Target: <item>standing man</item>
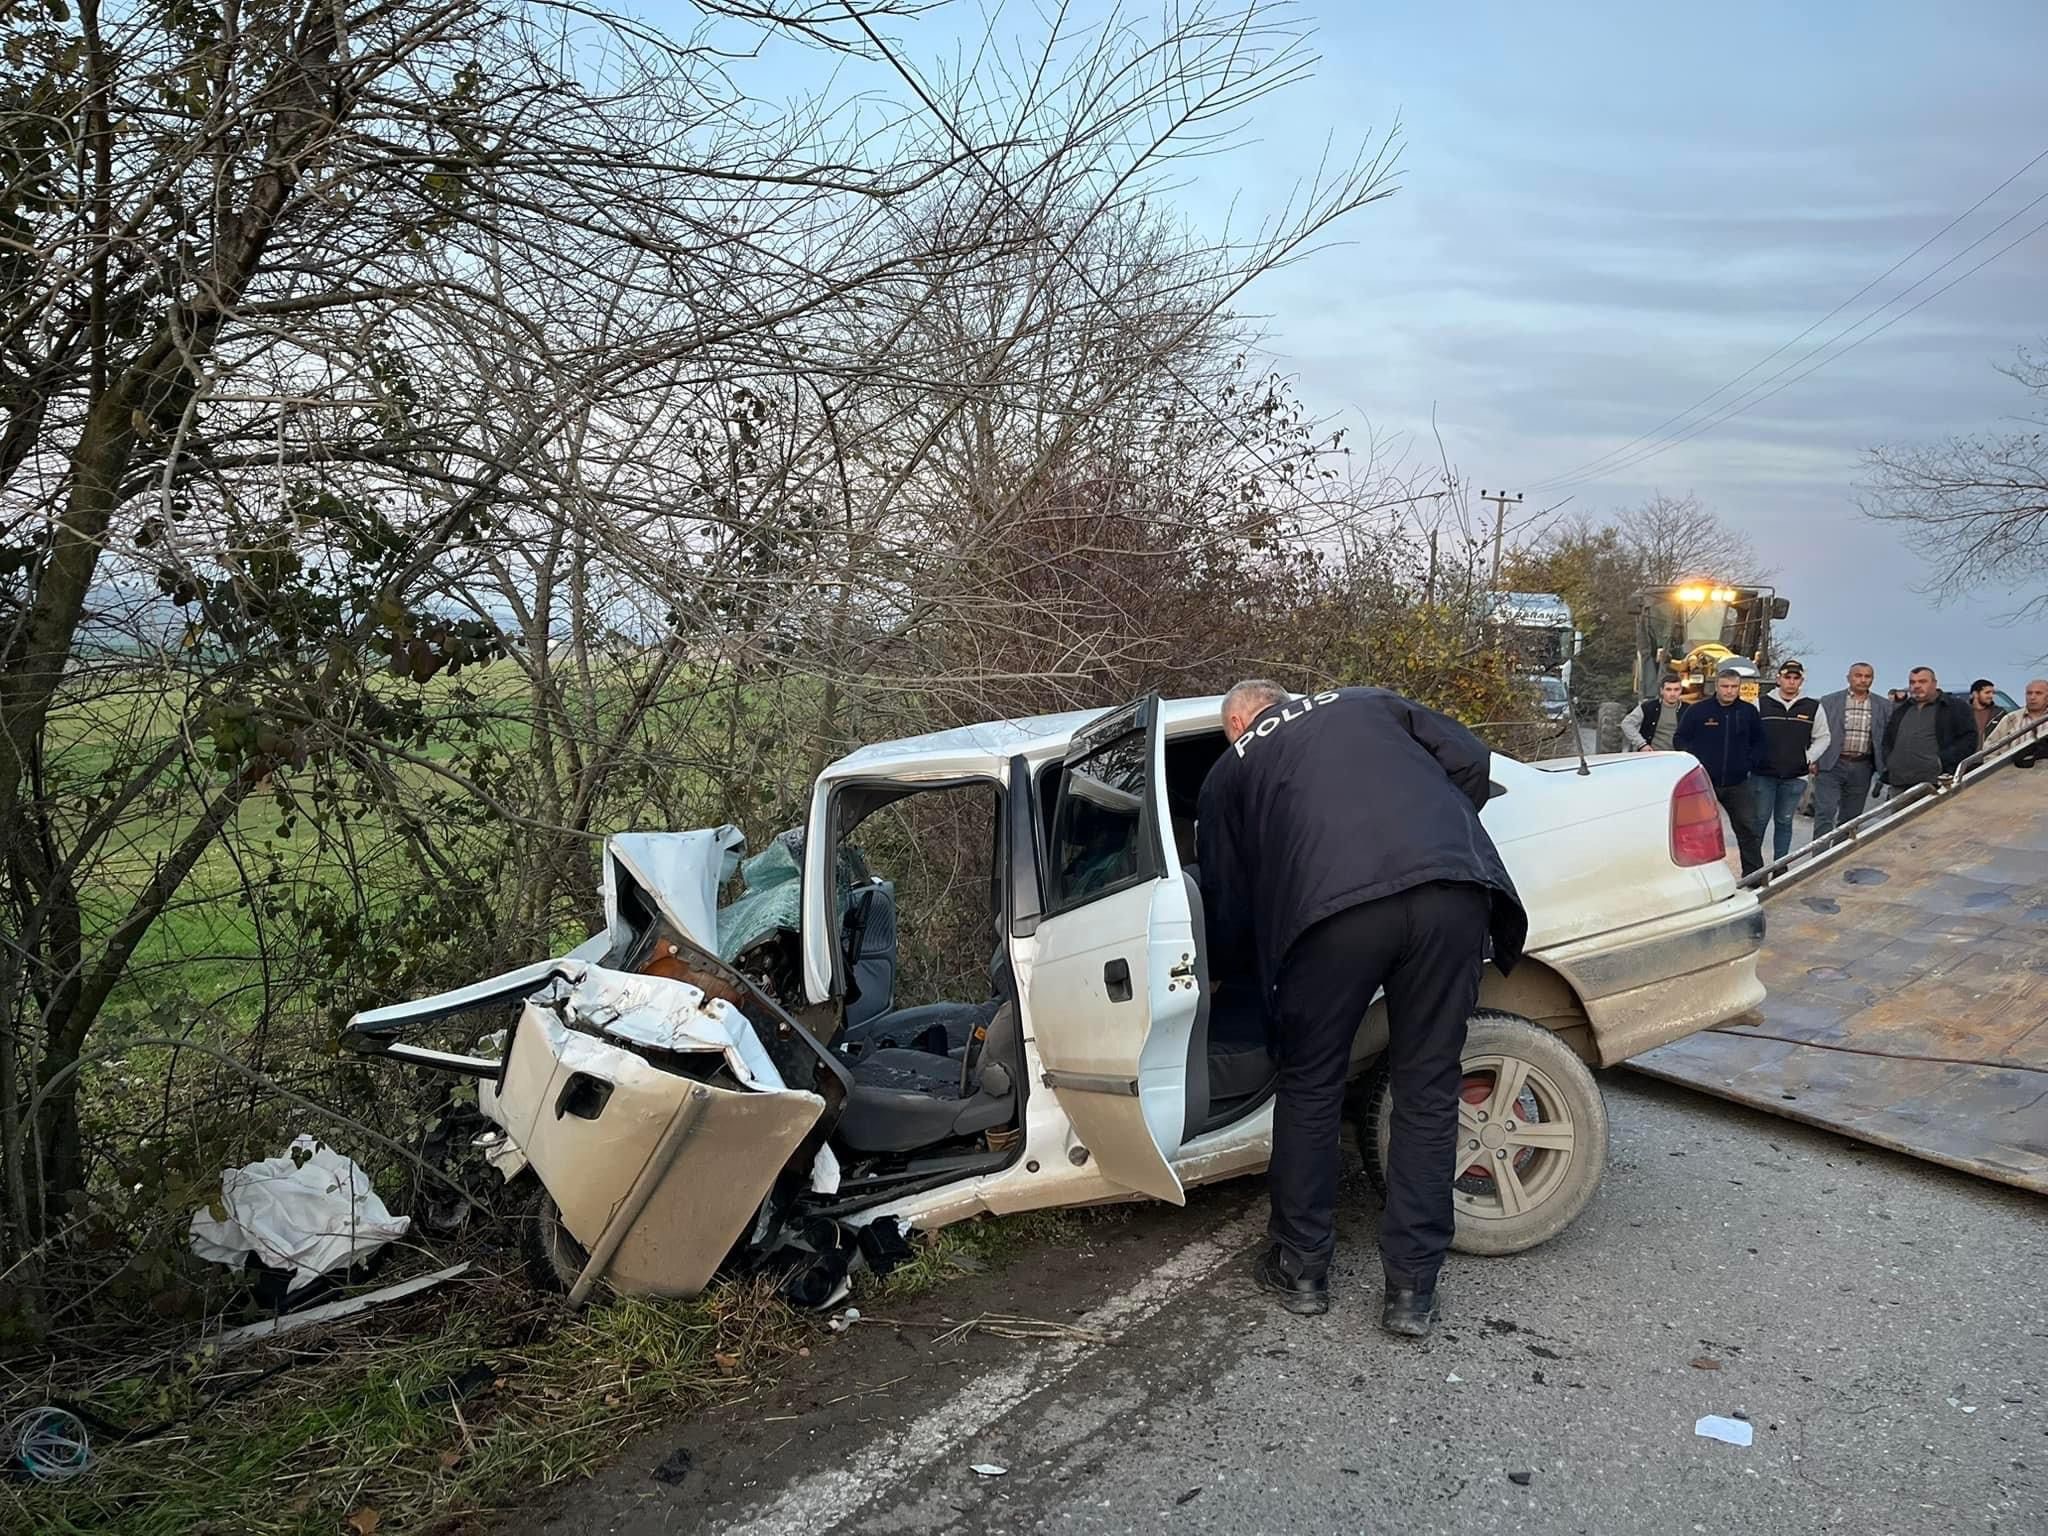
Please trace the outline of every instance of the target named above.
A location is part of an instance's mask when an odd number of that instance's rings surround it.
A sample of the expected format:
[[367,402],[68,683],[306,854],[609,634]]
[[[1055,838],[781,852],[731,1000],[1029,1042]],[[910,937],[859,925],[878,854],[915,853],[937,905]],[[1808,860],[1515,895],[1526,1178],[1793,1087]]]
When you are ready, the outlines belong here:
[[1794,815],[1818,761],[1831,746],[1830,726],[1818,699],[1803,693],[1804,664],[1790,658],[1779,667],[1777,691],[1761,696],[1758,707],[1766,743],[1766,763],[1755,776],[1759,819],[1773,826],[1773,859],[1782,859],[1791,853]]
[[1267,999],[1279,1069],[1269,1176],[1272,1244],[1255,1266],[1257,1284],[1301,1316],[1326,1312],[1339,1171],[1341,1111],[1354,1038],[1377,992],[1386,990],[1393,1111],[1380,1248],[1387,1287],[1381,1326],[1391,1333],[1426,1337],[1438,1313],[1437,1280],[1454,1228],[1453,1188],[1464,1043],[1488,941],[1503,972],[1519,959],[1528,924],[1511,880],[1477,813],[1491,794],[1489,749],[1459,723],[1383,689],[1344,688],[1297,700],[1271,681],[1245,681],[1226,694],[1221,716],[1230,743],[1202,786],[1198,809],[1198,861],[1213,954],[1236,971],[1253,964]]
[[1667,674],[1661,680],[1657,696],[1644,699],[1621,722],[1621,734],[1629,749],[1636,752],[1672,750],[1677,726],[1682,712],[1683,682],[1677,675]]
[[1814,800],[1814,836],[1817,841],[1842,821],[1852,820],[1865,810],[1873,780],[1882,782],[1884,737],[1892,706],[1873,692],[1874,668],[1867,662],[1856,662],[1848,669],[1847,688],[1825,695],[1820,703],[1828,732],[1828,748],[1815,759]]
[[2048,753],[2043,746],[2048,740],[2048,696],[2048,678],[2036,678],[2025,684],[2023,709],[2005,714],[1994,728],[1985,743],[1985,749],[1993,749],[2025,732],[2033,731],[2036,744],[2020,754],[2017,760],[2021,765],[2030,767]]
[[1941,692],[1933,669],[1923,666],[1911,669],[1907,702],[1893,711],[1882,734],[1886,782],[1895,792],[1935,781],[1952,771],[1976,749],[1975,727],[1967,702]]
[[1969,698],[1978,747],[1983,746],[1990,732],[2007,713],[1996,702],[1996,686],[1991,680],[1980,678],[1972,683]]
[[1765,739],[1758,707],[1740,698],[1743,674],[1740,666],[1726,666],[1716,675],[1714,696],[1700,700],[1685,711],[1674,740],[1678,750],[1691,752],[1701,763],[1734,830],[1744,877],[1762,868],[1760,803],[1749,778],[1765,764]]

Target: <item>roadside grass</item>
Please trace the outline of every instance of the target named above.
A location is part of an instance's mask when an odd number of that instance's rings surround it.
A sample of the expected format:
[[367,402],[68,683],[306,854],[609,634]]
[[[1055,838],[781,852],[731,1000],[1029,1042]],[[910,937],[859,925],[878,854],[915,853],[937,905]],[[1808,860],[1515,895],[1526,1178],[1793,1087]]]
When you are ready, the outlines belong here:
[[[636,1431],[740,1400],[797,1352],[826,1338],[822,1315],[793,1312],[764,1281],[727,1282],[691,1303],[616,1297],[576,1315],[510,1277],[461,1278],[417,1301],[222,1355],[208,1348],[154,1364],[107,1365],[87,1379],[11,1383],[1,1420],[50,1397],[74,1399],[110,1421],[165,1426],[124,1444],[96,1434],[93,1464],[82,1478],[52,1486],[0,1481],[0,1527],[69,1536],[323,1536],[481,1531],[488,1516],[590,1473]],[[1041,1212],[955,1224],[920,1242],[914,1258],[883,1279],[863,1277],[851,1300],[862,1307],[930,1294],[967,1272],[1001,1268],[1035,1246],[1079,1244],[1090,1221],[1125,1219],[1123,1206],[1097,1213]],[[450,1402],[447,1386],[482,1364],[496,1374],[488,1386]]]

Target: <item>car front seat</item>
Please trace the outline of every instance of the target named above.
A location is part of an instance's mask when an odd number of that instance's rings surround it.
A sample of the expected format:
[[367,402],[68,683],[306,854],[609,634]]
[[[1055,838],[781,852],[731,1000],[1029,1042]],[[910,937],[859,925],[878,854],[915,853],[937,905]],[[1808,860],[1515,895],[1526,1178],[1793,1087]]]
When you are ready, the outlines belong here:
[[1187,1060],[1183,1142],[1228,1122],[1270,1090],[1278,1074],[1257,989],[1240,982],[1212,992],[1204,909],[1197,869],[1187,868],[1183,873],[1195,940],[1195,964],[1198,1001]]
[[990,1020],[973,1082],[962,1092],[962,1061],[956,1057],[900,1047],[871,1050],[847,1064],[854,1084],[842,1108],[834,1139],[849,1151],[871,1153],[907,1153],[950,1140],[970,1137],[1006,1124],[1014,1117],[1018,1096],[1010,1065],[1017,1059],[1019,1040],[1015,1003],[1005,1001]]

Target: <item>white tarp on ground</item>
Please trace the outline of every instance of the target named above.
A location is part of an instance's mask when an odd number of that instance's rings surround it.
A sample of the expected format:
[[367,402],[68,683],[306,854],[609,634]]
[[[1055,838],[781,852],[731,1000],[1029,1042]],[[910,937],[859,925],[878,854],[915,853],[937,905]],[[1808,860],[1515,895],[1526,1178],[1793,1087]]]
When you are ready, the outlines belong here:
[[287,1290],[295,1290],[323,1274],[348,1266],[408,1232],[410,1219],[393,1216],[372,1188],[368,1176],[353,1160],[302,1134],[286,1154],[223,1172],[221,1202],[224,1220],[205,1207],[193,1213],[190,1230],[191,1250],[201,1259],[240,1269],[252,1251],[268,1266],[295,1271]]

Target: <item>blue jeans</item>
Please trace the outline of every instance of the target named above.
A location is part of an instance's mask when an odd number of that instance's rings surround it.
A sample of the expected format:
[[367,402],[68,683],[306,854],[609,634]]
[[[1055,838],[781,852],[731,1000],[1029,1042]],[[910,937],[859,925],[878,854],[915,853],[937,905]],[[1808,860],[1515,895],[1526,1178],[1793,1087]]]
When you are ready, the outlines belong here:
[[1794,815],[1808,783],[1807,776],[1781,779],[1759,774],[1752,776],[1749,782],[1755,787],[1759,820],[1772,826],[1774,859],[1781,859],[1791,852]]

